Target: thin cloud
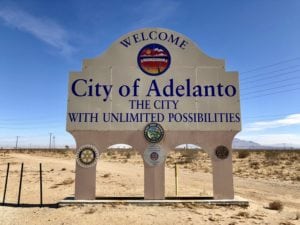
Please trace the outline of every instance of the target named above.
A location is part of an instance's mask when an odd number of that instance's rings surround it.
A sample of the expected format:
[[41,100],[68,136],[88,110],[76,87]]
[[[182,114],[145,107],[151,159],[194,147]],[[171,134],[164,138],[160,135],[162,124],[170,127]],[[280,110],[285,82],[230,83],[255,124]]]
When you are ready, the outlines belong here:
[[258,131],[275,128],[284,127],[294,125],[300,125],[300,114],[291,114],[282,119],[275,120],[269,121],[264,121],[252,123],[247,125],[245,129],[247,131]]
[[179,7],[179,2],[172,0],[162,1],[164,0],[154,0],[152,1],[146,1],[140,4],[135,8],[132,10],[137,14],[137,18],[140,18],[135,21],[135,27],[143,27],[156,25],[157,23],[161,23],[170,17],[173,16]]
[[14,8],[2,8],[0,11],[0,18],[5,21],[6,25],[20,30],[31,34],[38,39],[60,51],[61,54],[65,56],[69,56],[76,50],[69,42],[68,34],[60,25],[49,19],[40,18],[32,15],[20,9]]

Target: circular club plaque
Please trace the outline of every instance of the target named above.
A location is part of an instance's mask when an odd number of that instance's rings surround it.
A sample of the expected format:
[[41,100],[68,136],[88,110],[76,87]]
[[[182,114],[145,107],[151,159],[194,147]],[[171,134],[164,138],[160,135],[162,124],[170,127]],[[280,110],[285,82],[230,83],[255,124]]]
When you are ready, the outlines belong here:
[[96,147],[92,145],[83,145],[85,146],[81,146],[76,152],[76,160],[78,164],[82,167],[86,168],[93,167],[97,162],[98,157],[99,159],[99,153]]
[[165,159],[165,155],[166,155],[164,150],[162,149],[160,145],[156,144],[149,144],[149,145],[145,151],[143,157],[146,163],[150,166],[155,166],[161,164]]
[[228,157],[229,153],[228,147],[227,149],[225,146],[218,146],[215,151],[215,153],[217,157],[217,158],[222,159],[226,159]]
[[164,135],[164,130],[160,124],[156,123],[150,123],[148,124],[147,124],[144,130],[144,136],[147,141],[151,143],[157,143],[161,141],[163,139]]

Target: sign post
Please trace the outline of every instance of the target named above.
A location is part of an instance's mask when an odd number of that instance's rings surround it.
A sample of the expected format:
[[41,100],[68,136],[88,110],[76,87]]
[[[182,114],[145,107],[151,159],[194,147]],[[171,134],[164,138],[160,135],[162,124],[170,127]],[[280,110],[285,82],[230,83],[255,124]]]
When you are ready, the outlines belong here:
[[213,190],[215,199],[233,199],[232,154],[231,144],[234,136],[241,130],[241,123],[238,73],[224,71],[224,61],[207,56],[189,39],[183,35],[170,30],[157,28],[151,28],[134,31],[121,37],[102,55],[93,59],[84,60],[81,72],[70,72],[68,98],[67,131],[71,133],[76,140],[77,148],[75,195],[75,199],[95,199],[96,165],[99,154],[112,145],[118,143],[128,144],[139,151],[144,161],[144,199],[165,199],[165,163],[166,155],[179,144],[188,143],[199,145],[208,153],[212,161],[213,171]]

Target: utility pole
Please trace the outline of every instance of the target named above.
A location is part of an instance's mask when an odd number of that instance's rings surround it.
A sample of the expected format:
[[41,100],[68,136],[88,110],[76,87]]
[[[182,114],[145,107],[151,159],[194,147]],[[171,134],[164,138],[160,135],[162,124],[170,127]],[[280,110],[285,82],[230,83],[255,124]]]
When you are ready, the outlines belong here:
[[55,136],[53,136],[53,144],[52,145],[55,150]]
[[16,145],[15,147],[17,150],[18,146],[18,141],[20,136],[16,136]]
[[51,145],[52,137],[52,133],[50,132],[49,146],[49,149],[51,149]]

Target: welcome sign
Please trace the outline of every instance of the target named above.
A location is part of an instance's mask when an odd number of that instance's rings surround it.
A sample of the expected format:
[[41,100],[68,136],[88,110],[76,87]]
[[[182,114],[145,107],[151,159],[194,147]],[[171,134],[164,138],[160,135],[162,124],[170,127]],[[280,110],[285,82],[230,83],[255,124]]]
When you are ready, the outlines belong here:
[[211,160],[213,175],[213,191],[215,199],[234,199],[232,168],[232,151],[231,146],[233,138],[241,130],[241,123],[238,76],[238,72],[225,72],[223,60],[211,58],[203,53],[191,40],[179,33],[169,30],[157,28],[148,28],[132,32],[121,37],[101,56],[91,59],[84,60],[82,72],[70,72],[68,91],[67,129],[76,140],[76,162],[75,199],[95,199],[96,189],[96,165],[100,155],[110,146],[120,143],[128,144],[138,151],[143,159],[144,167],[144,199],[165,199],[165,163],[167,155],[177,146],[184,143],[190,143],[200,146],[208,153]]
[[224,61],[208,57],[188,38],[176,32],[164,29],[150,28],[132,32],[120,38],[102,56],[92,59],[84,60],[82,72],[71,72],[69,81],[68,96],[67,130],[71,132],[84,130],[95,131],[114,131],[143,130],[148,123],[158,123],[167,131],[239,131],[241,127],[238,72],[224,72]]

